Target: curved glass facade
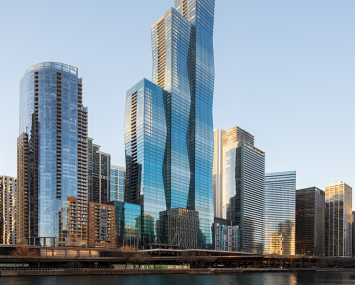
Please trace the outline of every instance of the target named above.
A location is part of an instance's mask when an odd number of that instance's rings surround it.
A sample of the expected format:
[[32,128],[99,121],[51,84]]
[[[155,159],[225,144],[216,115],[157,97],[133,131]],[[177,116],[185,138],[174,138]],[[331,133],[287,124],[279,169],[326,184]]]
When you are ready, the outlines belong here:
[[[146,229],[141,231],[147,242],[158,242],[156,232],[157,209],[162,211],[180,208],[199,211],[199,223],[198,242],[199,246],[204,247],[212,244],[213,204],[212,188],[213,142],[213,126],[212,109],[214,86],[213,25],[215,0],[187,1],[175,1],[175,8],[171,8],[157,21],[151,27],[153,63],[153,84],[144,79],[144,85],[149,87],[149,91],[140,92],[138,85],[127,92],[125,134],[127,173],[126,189],[129,193],[126,202],[135,200],[143,206],[143,221],[148,214],[149,222],[154,230],[154,235],[146,233],[147,223],[142,223]],[[159,180],[157,198],[154,202],[147,200],[148,175],[146,162],[159,161],[162,154],[163,158],[161,167],[151,168],[149,176]],[[150,137],[151,142],[158,145],[162,153],[148,152],[148,145],[139,139],[139,131]],[[151,115],[158,111],[161,121],[152,121],[145,114],[143,122],[139,114],[143,108],[153,108]],[[159,137],[151,136],[151,131],[164,125],[164,131],[159,133]],[[163,104],[163,108],[154,105],[153,98],[158,98]],[[135,154],[135,148],[138,155],[136,161]],[[136,133],[137,137],[131,136]],[[160,204],[157,208],[155,203]]]
[[269,254],[291,255],[295,255],[296,240],[295,235],[295,224],[296,220],[295,216],[296,204],[296,171],[290,171],[288,172],[281,172],[265,174],[265,205],[264,218],[265,216],[264,229],[265,240],[264,247],[264,253]]
[[126,176],[125,187],[125,202],[142,205],[141,238],[140,244],[157,243],[157,232],[156,221],[159,220],[159,212],[166,210],[166,204],[163,173],[164,154],[167,134],[164,105],[164,91],[159,87],[149,81],[144,79],[139,83],[127,92],[126,102],[125,123]]
[[[66,239],[74,236],[84,238],[85,234],[87,190],[86,182],[87,160],[86,142],[87,130],[87,110],[82,104],[82,87],[77,68],[65,64],[52,62],[43,62],[30,67],[23,76],[20,85],[20,125],[19,129],[22,147],[28,143],[28,149],[21,154],[28,156],[27,164],[18,167],[28,167],[28,184],[19,189],[20,200],[27,209],[22,209],[19,215],[22,222],[19,226],[25,229],[20,239],[21,243],[31,243],[53,245],[65,245]],[[74,227],[71,220],[67,197],[78,197],[82,211]],[[24,217],[29,216],[29,221]],[[22,177],[24,182],[26,177]]]

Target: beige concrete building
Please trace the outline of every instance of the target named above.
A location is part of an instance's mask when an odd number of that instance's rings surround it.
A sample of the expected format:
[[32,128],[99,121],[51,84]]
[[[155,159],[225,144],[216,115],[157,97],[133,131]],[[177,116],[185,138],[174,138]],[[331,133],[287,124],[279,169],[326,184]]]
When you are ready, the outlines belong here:
[[16,178],[8,176],[0,176],[0,208],[1,206],[0,213],[0,243],[9,245],[12,244],[16,244],[16,200],[17,182]]

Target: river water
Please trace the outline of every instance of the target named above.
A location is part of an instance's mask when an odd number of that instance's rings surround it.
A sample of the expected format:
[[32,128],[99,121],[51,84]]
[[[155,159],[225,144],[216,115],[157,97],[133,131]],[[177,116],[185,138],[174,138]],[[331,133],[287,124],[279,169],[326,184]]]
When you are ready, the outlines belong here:
[[13,285],[88,285],[102,285],[106,284],[115,285],[170,285],[221,285],[225,284],[240,285],[245,285],[254,284],[258,285],[269,284],[273,285],[284,284],[289,284],[294,285],[299,284],[303,285],[336,284],[355,284],[355,271],[353,272],[312,272],[306,273],[302,272],[296,273],[255,273],[231,275],[177,275],[173,274],[169,275],[128,275],[124,276],[106,275],[76,276],[24,277],[0,277],[0,285],[10,284]]

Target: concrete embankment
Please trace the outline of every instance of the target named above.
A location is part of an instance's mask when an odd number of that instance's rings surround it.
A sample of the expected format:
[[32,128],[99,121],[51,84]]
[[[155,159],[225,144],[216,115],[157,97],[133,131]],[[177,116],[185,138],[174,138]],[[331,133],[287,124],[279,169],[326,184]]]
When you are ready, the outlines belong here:
[[273,272],[277,273],[286,272],[295,272],[306,271],[310,272],[321,271],[329,271],[333,272],[337,271],[341,272],[348,271],[354,271],[354,269],[314,269],[316,268],[308,269],[286,269],[266,268],[256,269],[258,268],[238,269],[234,269],[188,269],[166,270],[123,270],[101,269],[64,269],[46,270],[40,269],[14,270],[0,270],[0,276],[63,276],[86,275],[138,275],[161,274],[187,274],[200,275],[223,274],[245,274],[252,273]]

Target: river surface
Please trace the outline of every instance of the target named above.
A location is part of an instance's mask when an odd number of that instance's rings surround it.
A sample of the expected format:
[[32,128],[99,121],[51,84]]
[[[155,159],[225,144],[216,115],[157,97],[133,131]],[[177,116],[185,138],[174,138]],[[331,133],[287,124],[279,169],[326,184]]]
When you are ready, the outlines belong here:
[[177,275],[173,274],[169,275],[128,275],[124,276],[106,275],[76,276],[50,276],[46,277],[42,276],[36,277],[0,277],[0,285],[10,284],[13,285],[87,285],[102,285],[106,284],[115,285],[170,285],[221,285],[225,284],[240,285],[245,285],[254,284],[258,285],[269,284],[275,285],[280,284],[302,285],[337,284],[355,284],[355,271],[353,272],[319,272],[279,273],[254,273],[230,275]]

